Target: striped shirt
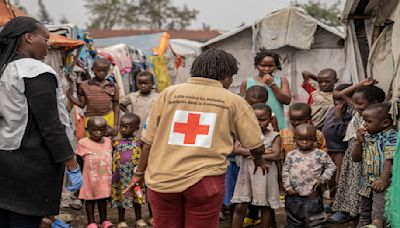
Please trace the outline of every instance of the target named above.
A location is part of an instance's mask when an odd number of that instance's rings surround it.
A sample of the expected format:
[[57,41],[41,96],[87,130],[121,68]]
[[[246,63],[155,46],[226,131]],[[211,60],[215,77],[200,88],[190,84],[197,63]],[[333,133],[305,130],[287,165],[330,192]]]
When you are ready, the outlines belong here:
[[365,142],[363,145],[362,170],[362,175],[359,192],[362,196],[366,197],[370,197],[372,183],[379,178],[382,174],[383,170],[383,166],[386,159],[393,159],[394,154],[396,149],[396,145],[397,131],[391,128],[378,133],[373,135],[369,135],[365,136]]
[[118,106],[119,98],[119,90],[117,85],[111,82],[107,81],[107,84],[101,85],[93,79],[90,80],[84,81],[79,84],[79,88],[78,93],[79,96],[85,96],[87,105],[86,108],[85,116],[103,116],[113,111],[113,104],[115,101]]

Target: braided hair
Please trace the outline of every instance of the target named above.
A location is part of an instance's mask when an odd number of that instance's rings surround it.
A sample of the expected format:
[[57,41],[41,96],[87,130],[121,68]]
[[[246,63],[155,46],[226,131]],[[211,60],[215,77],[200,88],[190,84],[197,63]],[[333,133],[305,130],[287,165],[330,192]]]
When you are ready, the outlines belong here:
[[40,22],[30,17],[22,16],[20,17],[16,17],[10,20],[4,27],[0,32],[0,77],[1,77],[8,63],[10,63],[13,59],[19,46],[21,36],[27,33],[32,33],[38,30],[42,26]]
[[222,50],[218,49],[211,49],[204,52],[197,57],[194,61],[191,68],[191,77],[204,77],[217,80],[223,80],[227,76],[232,76],[238,73],[238,62],[233,55]]
[[268,50],[264,48],[261,48],[259,52],[258,52],[254,58],[254,67],[257,68],[258,64],[259,66],[261,62],[264,58],[268,56],[273,58],[277,69],[280,70],[282,70],[282,67],[280,61],[280,56],[276,53],[272,51]]

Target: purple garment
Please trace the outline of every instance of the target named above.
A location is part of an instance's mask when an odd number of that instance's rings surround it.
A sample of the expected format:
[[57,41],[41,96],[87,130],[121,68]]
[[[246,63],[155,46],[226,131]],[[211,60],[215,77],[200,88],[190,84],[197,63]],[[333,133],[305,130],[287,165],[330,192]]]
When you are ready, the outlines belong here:
[[346,131],[348,125],[352,117],[351,112],[350,114],[347,110],[342,116],[342,118],[338,119],[335,118],[335,107],[331,107],[327,112],[322,131],[325,137],[327,143],[328,151],[331,152],[345,152],[348,146],[348,143],[343,141]]

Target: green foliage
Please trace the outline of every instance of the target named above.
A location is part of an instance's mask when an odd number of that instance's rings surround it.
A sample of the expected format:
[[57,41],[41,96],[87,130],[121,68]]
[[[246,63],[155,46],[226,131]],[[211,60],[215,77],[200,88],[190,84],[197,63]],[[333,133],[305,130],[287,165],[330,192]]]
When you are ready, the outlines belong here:
[[309,0],[306,4],[301,4],[296,1],[292,1],[290,5],[303,8],[309,14],[313,17],[328,25],[333,26],[337,26],[341,25],[341,21],[340,21],[339,17],[341,13],[340,6],[341,2],[342,1],[338,0],[331,5],[324,4],[317,0]]
[[38,4],[39,8],[38,16],[39,20],[43,22],[44,23],[53,23],[53,19],[50,16],[50,15],[47,10],[44,3],[43,4],[43,0],[38,0]]
[[185,29],[190,25],[192,20],[196,19],[198,12],[199,11],[190,9],[185,5],[181,8],[173,6],[170,0],[85,0],[85,6],[89,11],[92,16],[89,27],[103,29],[111,29],[117,26],[127,28],[167,29]]

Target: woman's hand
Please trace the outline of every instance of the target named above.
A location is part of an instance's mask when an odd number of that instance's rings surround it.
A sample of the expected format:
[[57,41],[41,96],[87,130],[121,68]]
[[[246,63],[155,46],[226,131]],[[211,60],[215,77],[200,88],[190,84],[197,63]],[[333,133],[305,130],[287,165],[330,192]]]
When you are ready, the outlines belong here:
[[269,86],[273,85],[275,82],[274,83],[274,78],[269,74],[265,74],[262,79],[263,82]]

